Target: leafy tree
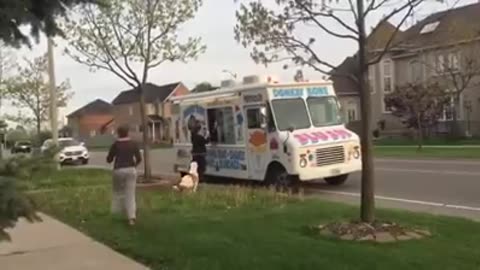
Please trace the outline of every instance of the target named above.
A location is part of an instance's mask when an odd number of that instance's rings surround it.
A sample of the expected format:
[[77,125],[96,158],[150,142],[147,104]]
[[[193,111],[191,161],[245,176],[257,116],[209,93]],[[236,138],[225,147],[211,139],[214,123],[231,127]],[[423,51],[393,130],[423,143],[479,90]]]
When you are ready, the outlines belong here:
[[217,88],[212,86],[210,83],[206,82],[203,82],[195,86],[192,90],[193,93],[197,93],[211,91],[217,89]]
[[38,216],[36,216],[34,204],[25,195],[18,191],[16,184],[16,179],[11,177],[6,177],[0,176],[0,242],[3,240],[10,240],[8,233],[4,230],[14,227],[19,218],[23,217],[30,221],[38,220]]
[[[0,0],[0,16],[3,20],[0,20],[0,40],[2,40],[8,45],[17,47],[24,44],[31,46],[29,35],[38,40],[40,32],[44,32],[49,36],[63,34],[58,27],[56,21],[58,15],[64,15],[68,8],[80,3],[101,3],[101,0]],[[24,33],[21,26],[30,26],[30,33]]]
[[415,83],[407,83],[409,84],[397,88],[385,97],[385,104],[391,108],[394,115],[402,119],[403,123],[409,128],[415,128],[418,147],[418,151],[422,149],[423,139],[429,127],[434,126],[442,116],[444,106],[449,102],[450,96],[444,90],[438,82],[419,82]]
[[14,129],[9,129],[6,135],[7,144],[10,145],[10,146],[15,144],[15,142],[23,140],[27,140],[29,139],[29,135],[28,132],[22,127],[20,126]]
[[[10,78],[6,79],[3,91],[4,96],[15,106],[20,109],[26,109],[32,116],[36,126],[37,133],[40,133],[41,129],[41,124],[48,119],[49,115],[50,102],[50,94],[47,73],[47,58],[44,56],[36,58],[32,61],[26,59],[26,67],[22,68],[18,68],[18,74]],[[72,95],[73,94],[67,90],[70,88],[68,80],[60,84],[57,89],[58,106],[60,107],[65,106],[67,102]]]
[[14,227],[19,218],[24,218],[29,222],[41,221],[39,216],[36,213],[36,205],[22,190],[33,181],[38,181],[44,175],[55,170],[56,166],[56,162],[54,158],[54,152],[43,155],[32,157],[26,157],[22,156],[8,159],[0,162],[0,241],[10,239],[6,229]]
[[[143,87],[148,81],[149,71],[168,61],[173,62],[194,59],[206,49],[201,44],[200,38],[189,38],[183,42],[179,39],[178,34],[181,25],[193,18],[201,4],[201,0],[110,0],[106,6],[81,5],[76,10],[77,20],[68,21],[64,27],[70,40],[67,52],[75,61],[86,65],[93,69],[101,69],[111,72],[135,89],[139,95],[142,126],[147,127],[147,120]],[[146,128],[143,128],[144,175],[147,180],[151,178],[149,140]],[[140,72],[135,68],[140,66]]]
[[[325,74],[336,67],[322,58],[318,49],[315,36],[319,33],[326,33],[340,39],[352,41],[358,43],[358,71],[354,74],[335,74],[346,76],[356,84],[360,93],[362,125],[361,137],[362,143],[362,154],[361,219],[365,222],[374,222],[374,179],[373,146],[371,129],[371,99],[366,80],[369,65],[378,63],[394,44],[397,32],[414,10],[424,0],[336,0],[275,0],[276,7],[272,8],[261,1],[254,1],[247,4],[242,4],[237,14],[237,24],[235,28],[236,40],[246,47],[252,47],[251,55],[254,61],[265,64],[282,61],[291,61],[294,65],[306,66]],[[395,25],[395,30],[386,40],[385,45],[373,54],[367,54],[366,20],[376,12],[385,12],[386,6],[393,10],[383,15],[386,22],[397,15],[401,16],[399,23]],[[308,28],[310,37],[297,30]]]

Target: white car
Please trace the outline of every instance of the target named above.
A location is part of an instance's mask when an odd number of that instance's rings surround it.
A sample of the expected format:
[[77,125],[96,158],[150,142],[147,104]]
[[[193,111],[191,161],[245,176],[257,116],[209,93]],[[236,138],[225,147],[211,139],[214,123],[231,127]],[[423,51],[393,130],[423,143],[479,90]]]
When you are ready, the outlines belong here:
[[[82,164],[88,164],[89,160],[89,154],[88,150],[84,145],[84,144],[72,138],[59,138],[58,143],[61,150],[58,154],[58,159],[61,164],[66,164],[68,163],[75,164],[80,162]],[[50,138],[42,144],[41,151],[43,152],[47,151],[49,148],[53,147],[53,142]]]

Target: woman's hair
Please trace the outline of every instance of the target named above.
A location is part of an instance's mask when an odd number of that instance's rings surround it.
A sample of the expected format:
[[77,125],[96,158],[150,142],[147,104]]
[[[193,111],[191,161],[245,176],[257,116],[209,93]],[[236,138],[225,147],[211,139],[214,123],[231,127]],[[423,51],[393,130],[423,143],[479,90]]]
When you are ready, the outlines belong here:
[[123,138],[124,138],[128,137],[129,133],[129,127],[127,126],[122,126],[118,127],[117,131],[118,137]]

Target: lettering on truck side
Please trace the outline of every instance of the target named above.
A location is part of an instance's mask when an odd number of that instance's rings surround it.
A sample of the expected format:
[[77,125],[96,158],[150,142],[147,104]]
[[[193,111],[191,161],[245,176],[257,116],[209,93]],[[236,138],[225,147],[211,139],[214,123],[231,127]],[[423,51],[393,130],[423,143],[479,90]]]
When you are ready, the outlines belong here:
[[292,88],[288,88],[286,89],[274,89],[273,91],[273,95],[275,98],[282,97],[302,97],[303,95],[303,90],[305,89]]

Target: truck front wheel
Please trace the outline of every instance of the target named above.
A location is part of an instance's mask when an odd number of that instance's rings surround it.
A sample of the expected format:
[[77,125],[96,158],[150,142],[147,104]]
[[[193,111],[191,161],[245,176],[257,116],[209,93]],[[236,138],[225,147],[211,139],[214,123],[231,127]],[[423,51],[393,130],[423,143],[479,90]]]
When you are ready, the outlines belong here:
[[349,175],[347,174],[343,174],[345,175],[341,175],[333,177],[329,177],[324,179],[327,183],[328,184],[332,186],[338,186],[344,184],[348,178]]

